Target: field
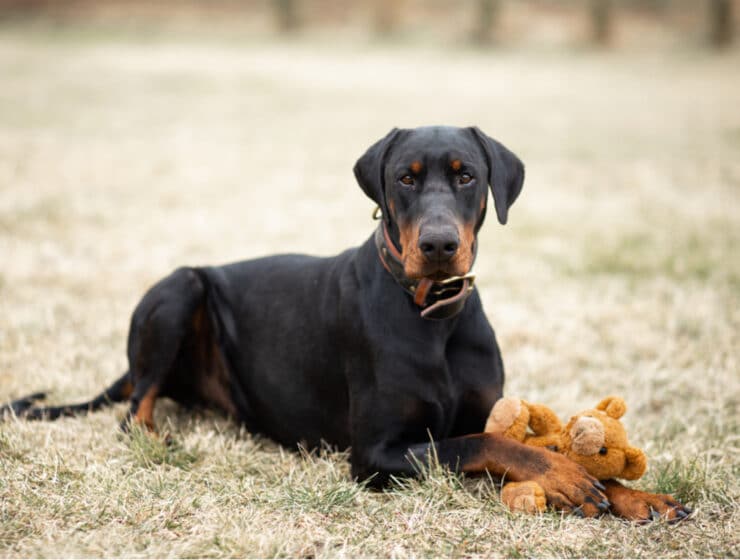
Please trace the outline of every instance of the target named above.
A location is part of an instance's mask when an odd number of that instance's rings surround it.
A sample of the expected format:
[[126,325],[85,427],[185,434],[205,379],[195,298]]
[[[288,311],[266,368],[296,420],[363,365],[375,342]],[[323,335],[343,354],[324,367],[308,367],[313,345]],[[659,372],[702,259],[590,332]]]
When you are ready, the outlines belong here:
[[672,527],[661,522],[639,527],[611,518],[584,520],[551,513],[537,518],[510,514],[500,505],[496,480],[457,477],[437,467],[384,493],[368,492],[349,478],[346,454],[328,450],[295,455],[213,414],[187,414],[171,403],[160,403],[156,419],[175,436],[171,448],[147,436],[121,437],[116,429],[124,407],[54,423],[0,423],[0,557],[92,556],[165,557],[219,556],[390,557],[530,556],[671,557],[739,556],[740,246],[740,54],[688,51],[596,53],[574,50],[480,51],[405,44],[252,41],[233,37],[144,36],[5,25],[0,35],[0,402],[38,389],[48,390],[52,403],[87,398],[125,370],[125,341],[130,313],[146,288],[180,264],[219,263],[276,252],[334,253],[369,236],[373,206],[355,185],[351,168],[364,149],[394,126],[476,124],[518,153],[527,165],[527,182],[504,228],[490,218],[481,234],[477,267],[479,291],[502,348],[507,374],[506,393],[549,404],[564,418],[612,393],[626,398],[629,438],[648,453],[651,468],[638,487],[675,494],[696,510],[690,521]]

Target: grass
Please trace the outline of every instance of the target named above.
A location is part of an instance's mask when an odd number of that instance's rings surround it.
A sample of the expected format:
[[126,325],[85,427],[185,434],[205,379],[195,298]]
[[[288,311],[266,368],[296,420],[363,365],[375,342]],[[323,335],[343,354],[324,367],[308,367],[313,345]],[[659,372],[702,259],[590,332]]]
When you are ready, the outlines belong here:
[[[623,276],[639,280],[647,278],[664,277],[679,280],[693,280],[704,283],[713,275],[725,275],[719,280],[735,288],[740,282],[740,261],[730,258],[739,240],[734,238],[732,224],[717,222],[702,225],[702,231],[674,231],[669,226],[657,232],[648,230],[625,232],[615,239],[592,238],[587,240],[582,248],[582,262],[572,272],[576,274]],[[711,235],[716,239],[709,240],[706,232],[718,232]]]
[[134,464],[143,468],[154,468],[159,465],[165,465],[174,467],[184,470],[188,470],[199,460],[198,448],[191,450],[185,449],[179,440],[170,438],[166,430],[159,437],[152,437],[146,430],[134,425],[128,435],[121,435],[129,440],[128,445],[129,456]]
[[508,394],[547,403],[565,418],[613,393],[626,398],[629,439],[650,457],[650,468],[637,487],[675,494],[696,510],[689,523],[637,527],[612,518],[581,520],[550,513],[537,517],[511,514],[498,501],[498,482],[485,477],[459,477],[436,465],[379,493],[351,480],[346,451],[323,449],[293,453],[210,413],[191,414],[166,401],[157,406],[156,422],[170,434],[172,444],[136,432],[125,438],[117,431],[124,407],[54,423],[0,423],[0,557],[86,556],[204,557],[493,557],[739,557],[739,532],[740,258],[738,254],[740,189],[737,52],[722,55],[667,53],[648,55],[451,50],[409,45],[330,48],[307,40],[291,44],[161,34],[144,44],[136,36],[47,31],[37,24],[29,35],[21,23],[0,28],[0,252],[4,257],[0,280],[0,400],[43,389],[55,403],[90,396],[123,371],[125,339],[131,310],[147,287],[180,264],[218,263],[275,252],[335,253],[369,236],[371,204],[355,186],[350,167],[365,148],[392,127],[434,123],[477,124],[523,157],[528,179],[504,229],[490,219],[481,232],[477,268],[479,291],[504,353]]

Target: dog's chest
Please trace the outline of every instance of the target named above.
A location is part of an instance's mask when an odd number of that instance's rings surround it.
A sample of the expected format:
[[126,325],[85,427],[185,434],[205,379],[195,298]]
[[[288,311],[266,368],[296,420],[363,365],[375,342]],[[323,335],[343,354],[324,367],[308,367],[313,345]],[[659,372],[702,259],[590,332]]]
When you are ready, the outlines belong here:
[[453,428],[459,407],[460,399],[455,388],[447,384],[437,384],[433,389],[427,384],[425,390],[415,395],[409,395],[404,400],[402,423],[409,436],[413,433],[416,438],[422,437],[419,441],[427,441],[430,435],[434,440],[448,437]]

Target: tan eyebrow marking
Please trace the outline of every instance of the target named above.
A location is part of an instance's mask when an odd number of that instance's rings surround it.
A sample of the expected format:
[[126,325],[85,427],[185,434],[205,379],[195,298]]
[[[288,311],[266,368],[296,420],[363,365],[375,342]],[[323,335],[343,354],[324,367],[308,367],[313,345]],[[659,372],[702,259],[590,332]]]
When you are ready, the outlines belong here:
[[411,171],[416,174],[418,174],[422,169],[422,164],[420,161],[416,160],[416,161],[412,162],[410,166]]
[[459,159],[455,159],[450,162],[450,164],[451,168],[455,171],[459,171],[461,168],[462,164],[460,160]]

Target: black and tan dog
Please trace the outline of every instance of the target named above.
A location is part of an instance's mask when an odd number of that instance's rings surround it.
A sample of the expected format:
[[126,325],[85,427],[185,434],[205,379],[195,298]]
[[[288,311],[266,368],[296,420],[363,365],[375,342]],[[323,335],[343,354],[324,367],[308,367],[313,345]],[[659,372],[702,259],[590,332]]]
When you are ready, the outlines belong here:
[[225,411],[252,431],[262,433],[285,445],[317,446],[323,441],[341,447],[351,446],[352,475],[382,486],[391,475],[414,475],[416,461],[426,462],[432,444],[440,462],[465,472],[487,471],[514,480],[535,480],[544,488],[549,504],[592,517],[609,507],[608,499],[628,517],[649,518],[653,511],[677,519],[687,512],[669,497],[634,492],[619,485],[602,485],[564,456],[481,432],[492,405],[502,396],[504,374],[499,348],[469,274],[477,251],[476,235],[485,218],[488,184],[492,188],[498,222],[506,224],[508,210],[522,189],[524,165],[512,152],[476,128],[427,127],[410,130],[395,129],[375,144],[358,160],[354,171],[359,185],[380,207],[383,219],[375,233],[361,246],[328,259],[286,254],[217,267],[180,268],[151,288],[133,313],[128,341],[129,370],[100,396],[86,403],[57,407],[33,407],[34,395],[5,406],[22,418],[51,418],[90,411],[112,402],[130,400],[129,422],[137,422],[153,430],[153,410],[158,397],[168,397],[186,405],[209,405]]

